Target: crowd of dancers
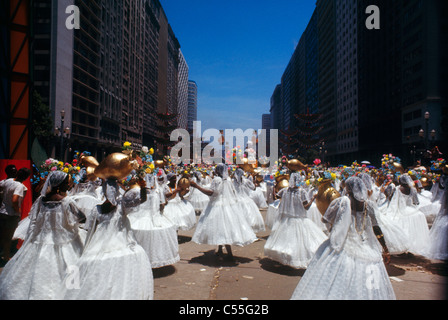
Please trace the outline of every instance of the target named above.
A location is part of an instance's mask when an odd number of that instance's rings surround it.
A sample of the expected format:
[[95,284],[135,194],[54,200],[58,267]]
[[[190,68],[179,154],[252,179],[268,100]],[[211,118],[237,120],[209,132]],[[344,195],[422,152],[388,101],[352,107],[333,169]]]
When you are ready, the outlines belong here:
[[[422,187],[415,170],[397,171],[386,166],[378,170],[358,165],[325,168],[321,166],[293,169],[280,163],[274,167],[248,170],[243,166],[222,164],[203,166],[188,166],[188,175],[185,167],[166,164],[146,170],[134,169],[122,180],[111,177],[103,179],[90,175],[80,163],[75,177],[62,165],[43,177],[39,192],[27,217],[21,221],[13,237],[24,241],[21,247],[7,263],[0,275],[0,299],[27,300],[133,300],[154,298],[154,282],[152,269],[175,264],[180,260],[178,231],[194,231],[191,242],[215,246],[219,259],[233,259],[232,246],[247,246],[258,240],[257,232],[270,231],[263,250],[266,257],[287,266],[306,270],[290,299],[396,299],[385,267],[391,255],[412,254],[435,260],[448,260],[447,167],[440,168],[431,188]],[[325,179],[340,195],[322,212],[318,209],[319,186]],[[189,188],[183,188],[182,181],[186,176]],[[264,219],[261,213],[262,209],[267,211]]]

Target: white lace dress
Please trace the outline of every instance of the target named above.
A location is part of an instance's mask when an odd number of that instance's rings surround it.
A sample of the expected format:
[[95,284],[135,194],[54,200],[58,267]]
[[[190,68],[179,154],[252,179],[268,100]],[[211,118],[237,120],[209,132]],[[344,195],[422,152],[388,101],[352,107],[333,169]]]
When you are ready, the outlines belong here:
[[138,244],[143,247],[149,257],[152,268],[158,268],[176,263],[180,260],[177,233],[177,228],[170,220],[162,215],[160,211],[160,200],[159,196],[155,190],[147,193],[147,200],[140,204],[140,188],[132,188],[123,196],[123,203],[133,232]]
[[439,212],[434,221],[430,230],[429,238],[429,245],[424,255],[430,259],[441,260],[448,260],[448,190],[445,186],[445,189],[440,189],[444,192],[439,200],[441,207]]
[[[189,201],[181,197],[177,192],[175,197],[169,200],[163,210],[163,215],[173,222],[177,227],[180,230],[186,231],[191,230],[195,227],[196,223],[196,215],[195,210],[193,206]],[[171,193],[173,190],[167,185],[165,185],[164,190],[164,194]]]
[[238,203],[241,208],[240,212],[242,212],[246,217],[254,232],[256,233],[260,232],[265,231],[265,225],[263,217],[260,212],[259,208],[255,202],[251,197],[251,193],[255,187],[253,183],[249,179],[242,177],[242,182],[238,182],[234,179],[233,183],[236,193]]
[[[192,187],[190,193],[186,196],[187,200],[191,203],[197,213],[201,213],[206,207],[209,201],[210,201],[209,197],[197,189]],[[191,179],[196,182],[200,185],[204,187],[206,183],[205,179],[202,179],[198,180],[195,176]]]
[[154,282],[150,260],[144,249],[136,241],[132,233],[129,222],[122,207],[122,202],[119,198],[116,209],[107,214],[101,214],[101,207],[97,206],[92,214],[92,222],[97,222],[96,226],[89,227],[86,246],[74,269],[76,272],[65,279],[57,298],[64,300],[149,300],[154,298]]
[[210,202],[199,218],[192,241],[199,244],[216,245],[231,245],[244,246],[252,243],[258,239],[251,227],[239,204],[231,181],[220,177],[215,177],[212,182],[210,189],[213,190],[213,194],[210,198]]
[[29,216],[29,228],[23,244],[19,250],[6,265],[0,275],[0,300],[51,300],[57,298],[57,291],[63,282],[69,267],[76,264],[83,250],[83,241],[79,234],[79,219],[83,218],[74,201],[69,196],[60,201],[54,201],[44,202],[41,196],[32,206]]
[[411,189],[411,193],[407,195],[402,192],[399,187],[397,187],[388,206],[383,211],[386,217],[385,218],[397,223],[400,228],[407,234],[409,242],[407,246],[408,247],[408,251],[414,254],[423,255],[426,251],[429,244],[429,228],[425,214],[418,209],[418,201],[415,189]]
[[376,223],[374,211],[368,206],[366,212],[351,212],[350,199],[344,196],[332,202],[325,215],[326,219],[333,225],[329,238],[320,246],[292,295],[291,300],[396,300],[395,294],[382,258],[381,246],[377,240],[372,228]]
[[305,190],[301,188],[288,188],[283,198],[279,208],[280,219],[279,219],[266,242],[264,249],[264,255],[273,260],[295,268],[306,268],[319,246],[328,238],[325,234],[312,220],[307,217],[307,212],[302,203],[308,200]]

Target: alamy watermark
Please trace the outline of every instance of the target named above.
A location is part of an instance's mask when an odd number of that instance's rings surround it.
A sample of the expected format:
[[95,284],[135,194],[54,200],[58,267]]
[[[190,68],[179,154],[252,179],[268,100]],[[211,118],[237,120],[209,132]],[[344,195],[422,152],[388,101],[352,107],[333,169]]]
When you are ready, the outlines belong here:
[[[380,10],[378,6],[374,5],[369,5],[366,9],[365,13],[369,15],[366,20],[365,24],[367,29],[372,30],[374,29],[379,30],[380,28]],[[67,29],[71,30],[76,29],[80,29],[80,10],[78,6],[74,5],[69,5],[66,9],[65,13],[69,15],[66,19],[66,23],[65,24]]]
[[270,154],[267,156],[268,130],[264,129],[255,130],[253,129],[248,129],[244,131],[241,129],[227,129],[223,130],[213,129],[207,129],[202,133],[200,120],[193,123],[193,132],[192,137],[186,129],[176,129],[171,134],[169,139],[173,142],[177,142],[170,152],[170,157],[174,165],[185,164],[216,164],[225,162],[227,164],[243,164],[246,158],[249,164],[257,164],[273,166],[278,159],[278,130],[274,129],[269,130],[269,148]]

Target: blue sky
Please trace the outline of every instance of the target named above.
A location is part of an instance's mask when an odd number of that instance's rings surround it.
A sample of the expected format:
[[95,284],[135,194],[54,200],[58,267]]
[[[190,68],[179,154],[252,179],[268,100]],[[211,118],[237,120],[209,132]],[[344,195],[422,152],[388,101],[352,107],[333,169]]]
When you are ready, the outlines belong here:
[[223,129],[261,129],[261,114],[269,113],[271,97],[276,85],[280,83],[282,75],[293,53],[295,48],[311,17],[315,7],[315,0],[160,0],[172,28],[181,45],[181,49],[189,67],[189,78],[198,83],[198,118],[202,123],[202,129],[210,128]]

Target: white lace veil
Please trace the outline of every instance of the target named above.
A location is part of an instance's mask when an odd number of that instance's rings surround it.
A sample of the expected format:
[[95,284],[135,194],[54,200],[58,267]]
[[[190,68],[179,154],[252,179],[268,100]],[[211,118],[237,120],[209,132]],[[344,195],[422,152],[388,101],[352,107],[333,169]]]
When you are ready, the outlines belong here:
[[357,176],[363,181],[366,186],[367,190],[371,191],[373,188],[373,181],[371,177],[371,176],[366,173],[361,173]]
[[407,174],[404,174],[399,177],[399,183],[402,185],[407,185],[411,188],[414,187],[414,183],[411,177]]
[[49,174],[41,191],[41,196],[44,196],[49,193],[52,189],[61,185],[63,181],[67,178],[68,174],[61,171],[54,171]]
[[116,206],[118,201],[117,200],[120,194],[119,189],[119,187],[116,179],[108,179],[102,183],[102,190],[104,195],[109,202],[113,205]]
[[355,199],[362,202],[367,200],[368,196],[367,192],[367,188],[365,184],[361,178],[354,176],[352,176],[346,180],[346,184],[347,194],[349,194],[351,190]]
[[236,169],[234,176],[235,174],[235,181],[239,184],[243,183],[242,182],[242,179],[244,175],[244,171],[240,168]]
[[226,179],[228,177],[227,166],[225,164],[221,163],[215,167],[215,173],[224,179]]
[[302,176],[297,172],[293,172],[290,176],[289,183],[289,187],[291,188],[298,187],[301,181],[304,180]]

